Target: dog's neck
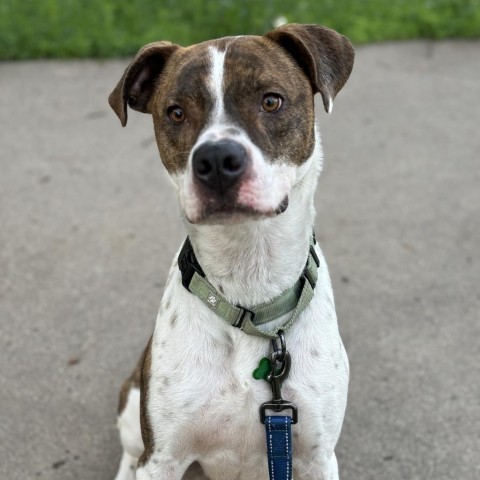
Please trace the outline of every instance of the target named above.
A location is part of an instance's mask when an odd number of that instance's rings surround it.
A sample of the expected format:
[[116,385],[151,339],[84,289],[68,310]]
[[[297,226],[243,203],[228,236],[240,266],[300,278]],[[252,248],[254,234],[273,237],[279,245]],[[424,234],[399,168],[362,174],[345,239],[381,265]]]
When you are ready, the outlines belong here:
[[316,155],[312,155],[305,173],[292,189],[287,210],[276,217],[234,225],[197,225],[187,224],[187,228],[196,256],[210,283],[232,303],[248,307],[268,301],[292,286],[298,279],[305,266],[315,217],[313,198],[319,172],[321,168],[321,152],[316,150]]

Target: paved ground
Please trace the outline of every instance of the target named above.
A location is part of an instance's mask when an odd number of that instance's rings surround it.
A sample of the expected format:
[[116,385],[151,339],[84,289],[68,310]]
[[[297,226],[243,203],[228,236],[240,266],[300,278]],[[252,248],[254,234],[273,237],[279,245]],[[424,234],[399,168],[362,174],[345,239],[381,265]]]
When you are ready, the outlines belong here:
[[[342,333],[350,356],[352,376],[348,410],[338,454],[343,480],[475,480],[480,478],[480,80],[480,42],[415,42],[359,47],[353,77],[336,102],[333,116],[320,115],[327,161],[317,196],[317,232],[331,269]],[[122,73],[125,61],[89,62],[33,62],[0,64],[1,107],[0,248],[0,478],[15,480],[112,480],[120,452],[114,424],[117,392],[122,378],[130,371],[151,330],[170,259],[183,236],[174,196],[158,159],[149,117],[133,113],[125,130],[107,106],[106,97]]]

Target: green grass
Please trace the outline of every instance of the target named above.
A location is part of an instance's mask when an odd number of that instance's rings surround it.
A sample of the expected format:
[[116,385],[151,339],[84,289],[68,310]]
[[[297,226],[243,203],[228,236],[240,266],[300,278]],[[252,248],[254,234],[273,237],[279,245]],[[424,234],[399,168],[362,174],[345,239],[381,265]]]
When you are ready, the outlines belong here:
[[134,54],[141,45],[151,41],[167,39],[184,45],[220,36],[250,33],[260,34],[270,29],[278,16],[285,16],[289,22],[318,23],[329,26],[347,35],[354,43],[419,38],[480,38],[480,0],[242,0],[4,0],[0,0],[0,59],[15,59],[53,57],[108,57]]

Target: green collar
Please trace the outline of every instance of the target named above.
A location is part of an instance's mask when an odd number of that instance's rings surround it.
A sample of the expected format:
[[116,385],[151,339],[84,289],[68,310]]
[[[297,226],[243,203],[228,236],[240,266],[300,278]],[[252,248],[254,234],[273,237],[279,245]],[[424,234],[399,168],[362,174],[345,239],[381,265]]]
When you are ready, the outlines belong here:
[[[277,338],[277,333],[280,329],[285,332],[291,327],[299,315],[307,306],[312,298],[318,275],[319,260],[315,252],[316,236],[312,234],[307,262],[301,276],[292,287],[270,301],[247,309],[243,307],[229,303],[211,284],[206,278],[204,273],[195,256],[192,246],[188,237],[186,239],[178,258],[178,263],[181,273],[183,286],[197,297],[214,312],[231,325],[240,329],[247,334],[270,339]],[[290,312],[293,312],[283,325],[272,331],[264,332],[257,327],[282,316]]]

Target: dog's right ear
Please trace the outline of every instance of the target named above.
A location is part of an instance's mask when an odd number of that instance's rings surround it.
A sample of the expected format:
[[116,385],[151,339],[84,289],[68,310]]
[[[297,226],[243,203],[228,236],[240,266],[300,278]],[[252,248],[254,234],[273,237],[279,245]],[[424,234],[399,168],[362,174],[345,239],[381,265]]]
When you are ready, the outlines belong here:
[[149,102],[154,90],[158,76],[160,75],[172,53],[181,47],[172,43],[162,41],[148,44],[141,48],[125,71],[122,77],[117,85],[110,95],[108,100],[110,105],[120,119],[122,126],[126,126],[128,117],[127,112],[127,104],[133,109],[145,113],[151,113],[149,110]]
[[327,113],[331,113],[333,100],[348,79],[353,66],[355,52],[350,42],[347,38],[331,29],[318,25],[285,24],[269,32],[265,36],[278,44],[290,53],[307,75],[312,85],[313,93],[319,92],[322,96],[325,109]]

